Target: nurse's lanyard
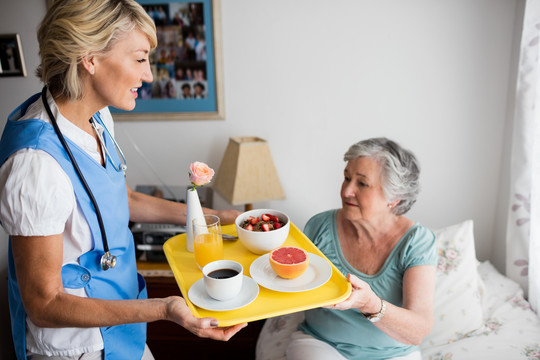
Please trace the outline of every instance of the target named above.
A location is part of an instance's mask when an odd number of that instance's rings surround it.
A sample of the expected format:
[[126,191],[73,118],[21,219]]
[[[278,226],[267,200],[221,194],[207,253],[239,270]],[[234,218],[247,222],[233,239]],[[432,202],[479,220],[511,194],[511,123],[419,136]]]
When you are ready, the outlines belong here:
[[[47,87],[45,86],[42,91],[42,101],[57,135],[59,139],[66,151],[80,180],[89,196],[91,201],[94,206],[102,237],[104,252],[101,258],[100,265],[103,270],[107,270],[110,268],[114,268],[116,264],[116,256],[112,255],[109,251],[108,243],[104,225],[97,202],[78,165],[58,126],[55,118],[46,99],[46,91]],[[124,162],[119,166],[114,166],[117,171],[126,171],[125,159],[117,144],[113,139],[115,145],[118,151],[119,150]],[[114,165],[107,150],[105,149],[107,156],[111,161],[112,164]],[[92,119],[90,119],[92,126],[96,129]],[[103,147],[105,147],[103,140],[102,142]],[[107,128],[105,128],[110,135]],[[97,133],[99,137],[101,134]]]

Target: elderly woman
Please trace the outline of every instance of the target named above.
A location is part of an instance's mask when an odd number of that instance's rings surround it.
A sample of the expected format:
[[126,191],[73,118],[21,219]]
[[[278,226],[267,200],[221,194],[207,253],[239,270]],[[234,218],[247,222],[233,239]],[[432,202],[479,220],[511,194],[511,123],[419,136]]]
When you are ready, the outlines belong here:
[[[148,55],[156,45],[155,24],[135,0],[56,0],[47,13],[38,30],[41,61],[37,73],[46,86],[43,91],[27,100],[10,115],[0,143],[0,218],[2,225],[10,235],[9,260],[9,298],[13,338],[18,359],[138,359],[151,357],[145,349],[146,322],[165,319],[175,322],[200,336],[226,341],[246,324],[219,329],[217,319],[193,317],[183,298],[175,296],[161,299],[146,299],[144,280],[137,274],[133,239],[128,227],[129,221],[186,224],[186,205],[134,192],[125,183],[125,166],[113,137],[113,122],[108,106],[130,111],[134,108],[138,90],[144,82],[153,81]],[[206,212],[217,214],[224,223],[231,223],[238,214],[235,210],[216,211],[206,208]]]
[[419,165],[414,155],[387,138],[374,138],[353,144],[344,156],[346,164],[341,190],[342,208],[321,213],[311,218],[305,226],[305,233],[351,282],[352,292],[348,299],[333,306],[307,311],[305,320],[294,334],[287,350],[287,359],[371,359],[421,359],[417,346],[431,331],[433,320],[433,302],[437,256],[434,234],[426,228],[403,216],[415,202],[419,189]]

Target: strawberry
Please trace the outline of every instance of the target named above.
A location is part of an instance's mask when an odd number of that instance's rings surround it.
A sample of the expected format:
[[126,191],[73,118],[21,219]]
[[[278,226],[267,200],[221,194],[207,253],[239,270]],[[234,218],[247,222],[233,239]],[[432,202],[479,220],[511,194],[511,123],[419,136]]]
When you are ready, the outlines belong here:
[[279,229],[281,226],[282,225],[278,222],[274,222],[273,226],[275,230],[276,229]]
[[279,218],[276,216],[272,216],[272,221],[277,222],[279,222]]
[[255,225],[259,220],[259,218],[257,217],[251,217],[251,215],[248,219],[249,222],[253,225]]
[[248,224],[246,225],[245,225],[244,229],[249,231],[253,231],[253,227],[252,224]]
[[262,220],[267,222],[270,221],[272,215],[268,214],[263,214],[261,217]]
[[270,231],[270,229],[269,224],[265,223],[261,225],[261,227],[263,231]]

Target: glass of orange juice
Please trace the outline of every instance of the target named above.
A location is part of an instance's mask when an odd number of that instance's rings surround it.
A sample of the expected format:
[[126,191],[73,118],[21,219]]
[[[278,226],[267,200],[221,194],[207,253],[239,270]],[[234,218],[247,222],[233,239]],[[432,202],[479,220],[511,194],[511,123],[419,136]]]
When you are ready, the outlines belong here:
[[196,263],[201,269],[207,264],[213,261],[223,259],[223,242],[221,232],[220,220],[218,216],[214,215],[204,215],[204,218],[193,219],[194,254]]

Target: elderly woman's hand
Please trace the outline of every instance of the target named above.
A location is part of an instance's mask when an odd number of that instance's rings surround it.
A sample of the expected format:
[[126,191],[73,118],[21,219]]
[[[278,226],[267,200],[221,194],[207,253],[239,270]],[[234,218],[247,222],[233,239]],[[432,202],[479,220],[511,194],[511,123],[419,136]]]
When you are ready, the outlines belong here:
[[368,283],[365,282],[354,275],[348,273],[347,278],[352,286],[351,296],[342,302],[328,307],[326,308],[340,310],[357,309],[366,314],[377,313],[380,309],[381,303],[380,299],[371,289]]
[[167,301],[166,314],[166,319],[177,323],[199,337],[206,338],[210,338],[215,340],[228,341],[230,338],[247,325],[247,323],[243,323],[228,327],[218,327],[218,320],[211,318],[198,318],[194,317],[183,298],[178,296],[174,296],[164,299]]

